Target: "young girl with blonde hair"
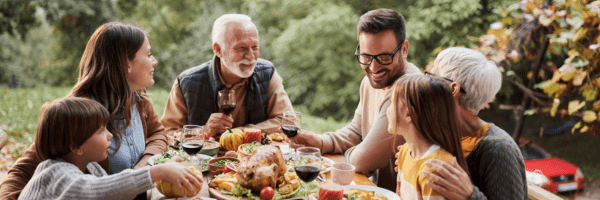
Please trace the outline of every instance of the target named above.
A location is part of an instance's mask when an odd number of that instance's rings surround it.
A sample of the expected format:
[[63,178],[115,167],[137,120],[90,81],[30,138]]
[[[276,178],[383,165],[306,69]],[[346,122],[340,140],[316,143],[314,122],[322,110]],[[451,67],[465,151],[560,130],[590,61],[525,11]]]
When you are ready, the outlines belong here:
[[403,136],[406,141],[404,145],[400,146],[397,156],[397,194],[404,199],[445,199],[426,184],[429,180],[423,173],[431,173],[431,169],[425,165],[428,159],[434,158],[452,164],[458,164],[466,171],[468,171],[466,162],[462,152],[461,137],[457,129],[455,118],[455,104],[450,87],[450,81],[434,76],[408,75],[400,79],[393,85],[390,105],[387,111],[387,115],[389,123],[388,129],[390,133]]

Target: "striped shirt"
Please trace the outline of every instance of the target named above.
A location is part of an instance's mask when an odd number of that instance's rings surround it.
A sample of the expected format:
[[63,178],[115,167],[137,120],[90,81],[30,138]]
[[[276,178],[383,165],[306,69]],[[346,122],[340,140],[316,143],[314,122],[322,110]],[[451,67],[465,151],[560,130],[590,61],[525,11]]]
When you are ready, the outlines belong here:
[[451,164],[452,162],[453,155],[436,145],[435,144],[430,147],[423,158],[417,159],[413,158],[410,154],[410,148],[408,144],[404,144],[398,152],[398,159],[397,163],[398,169],[397,184],[396,193],[403,199],[412,199],[416,200],[427,199],[446,199],[426,184],[430,180],[424,176],[423,171],[426,170],[431,173],[434,171],[424,164],[428,159],[434,158]]
[[89,163],[86,168],[90,174],[85,174],[76,166],[61,159],[54,160],[48,159],[39,164],[32,178],[27,184],[19,196],[19,200],[24,199],[132,199],[141,193],[153,188],[153,184],[150,175],[149,166],[134,170],[125,170],[118,174],[112,175],[108,175],[100,165],[96,162]]

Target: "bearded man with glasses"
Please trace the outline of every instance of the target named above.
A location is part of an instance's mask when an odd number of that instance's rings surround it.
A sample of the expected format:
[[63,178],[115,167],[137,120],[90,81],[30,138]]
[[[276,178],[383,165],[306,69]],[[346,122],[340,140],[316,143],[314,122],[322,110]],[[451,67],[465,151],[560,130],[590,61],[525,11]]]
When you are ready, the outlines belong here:
[[360,87],[360,102],[355,112],[354,119],[346,126],[334,132],[329,132],[319,135],[304,130],[300,131],[296,137],[291,138],[292,144],[311,146],[321,148],[323,153],[344,153],[348,163],[353,164],[357,172],[372,176],[372,180],[380,187],[395,191],[397,174],[394,170],[393,163],[396,151],[395,146],[402,145],[406,141],[401,137],[395,137],[387,131],[388,124],[386,111],[390,103],[389,89],[397,79],[406,74],[421,74],[420,70],[411,63],[406,61],[409,43],[405,38],[405,20],[401,15],[392,10],[386,9],[371,10],[360,17],[357,28],[358,44],[355,55],[365,75]]

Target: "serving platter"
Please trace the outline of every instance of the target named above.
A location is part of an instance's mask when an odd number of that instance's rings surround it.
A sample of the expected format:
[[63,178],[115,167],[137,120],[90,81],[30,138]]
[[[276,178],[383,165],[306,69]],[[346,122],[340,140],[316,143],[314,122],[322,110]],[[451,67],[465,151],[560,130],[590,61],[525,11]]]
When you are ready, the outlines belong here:
[[377,194],[380,194],[388,198],[388,200],[401,200],[401,198],[395,193],[386,189],[373,186],[363,185],[346,185],[348,186],[344,186],[344,190],[354,189],[358,189],[370,191],[374,191],[376,195]]
[[[326,157],[322,157],[323,160],[322,165],[321,174],[324,173],[331,171],[332,165],[336,162],[331,159]],[[290,161],[295,155],[293,154],[287,154],[283,155],[285,161],[289,172],[293,171],[294,166],[293,165]]]
[[[207,155],[201,154],[197,154],[198,159],[200,159],[205,160],[203,168],[201,171],[201,172],[205,172],[209,170],[208,165],[208,161],[213,159],[213,157]],[[155,159],[160,157],[162,155],[158,154],[155,154],[148,159],[148,163],[151,165],[153,165],[157,164],[155,160]],[[170,153],[175,151],[169,150],[171,151]]]

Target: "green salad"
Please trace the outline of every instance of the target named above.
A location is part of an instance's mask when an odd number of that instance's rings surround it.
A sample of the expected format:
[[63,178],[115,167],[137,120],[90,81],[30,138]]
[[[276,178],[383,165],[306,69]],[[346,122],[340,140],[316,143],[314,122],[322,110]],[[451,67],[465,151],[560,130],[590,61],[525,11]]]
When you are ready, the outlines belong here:
[[[163,163],[167,161],[175,156],[178,156],[184,159],[184,161],[189,161],[189,155],[186,153],[181,149],[177,150],[173,150],[165,152],[162,152],[159,157],[154,158],[155,165],[156,164]],[[202,170],[209,170],[208,161],[212,159],[210,158],[204,159],[200,158],[197,158],[204,163]]]
[[223,160],[219,160],[213,163],[212,165],[217,166],[223,166],[226,164],[224,163],[230,162],[234,164],[238,164],[238,162],[237,161],[233,161],[228,159],[221,159]]
[[251,142],[253,143],[248,143],[244,144],[241,146],[242,150],[243,151],[248,154],[252,154],[253,151],[260,146],[262,145],[259,142],[255,141]]

